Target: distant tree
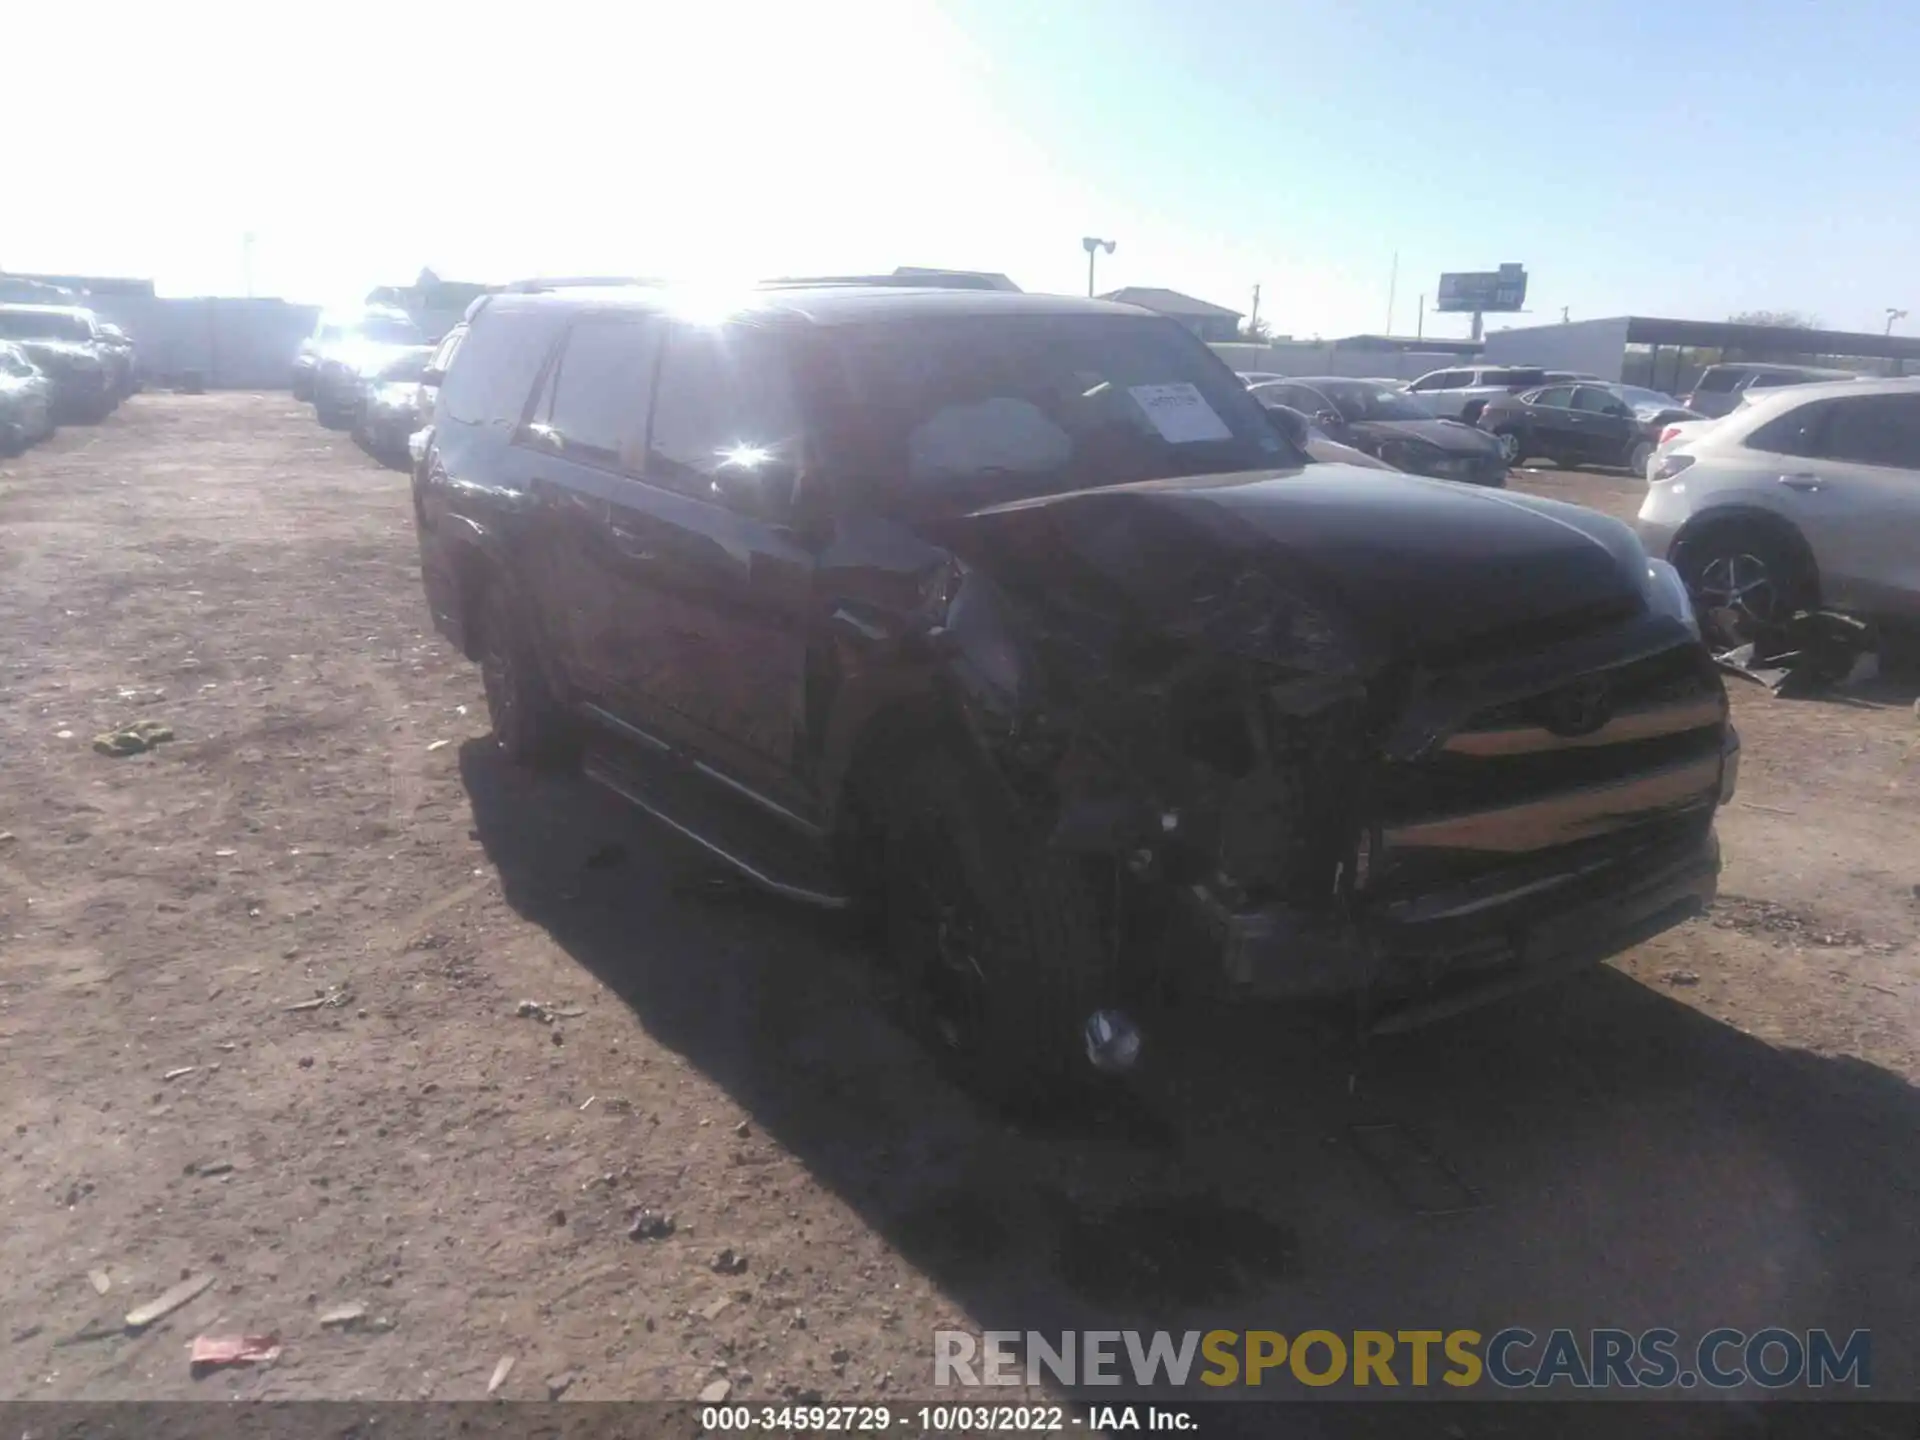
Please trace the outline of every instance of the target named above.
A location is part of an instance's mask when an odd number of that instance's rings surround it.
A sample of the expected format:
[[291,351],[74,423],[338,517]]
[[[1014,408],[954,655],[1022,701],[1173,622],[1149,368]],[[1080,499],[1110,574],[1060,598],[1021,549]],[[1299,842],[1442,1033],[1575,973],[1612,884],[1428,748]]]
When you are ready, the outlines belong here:
[[1816,315],[1795,311],[1777,311],[1759,310],[1739,313],[1729,317],[1728,323],[1746,325],[1801,329],[1822,329],[1822,321]]
[[1256,318],[1241,323],[1239,332],[1243,340],[1255,343],[1267,343],[1271,341],[1272,335],[1270,324],[1264,319]]

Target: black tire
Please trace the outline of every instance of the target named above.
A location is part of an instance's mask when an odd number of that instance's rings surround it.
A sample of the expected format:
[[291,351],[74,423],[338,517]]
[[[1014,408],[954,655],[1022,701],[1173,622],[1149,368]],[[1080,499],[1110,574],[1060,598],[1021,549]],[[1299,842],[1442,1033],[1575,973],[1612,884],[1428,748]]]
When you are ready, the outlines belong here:
[[513,602],[510,587],[496,579],[483,584],[473,618],[480,629],[474,649],[479,660],[494,740],[504,757],[514,763],[542,769],[559,769],[571,764],[577,755],[577,737],[569,716],[551,690],[528,631]]
[[310,401],[313,397],[313,389],[310,376],[303,373],[297,373],[294,378],[291,385],[292,396],[295,401],[304,403]]
[[962,1087],[996,1106],[1043,1114],[1083,1099],[1096,1076],[1086,1054],[1083,1026],[1096,1007],[1111,1001],[1107,942],[1090,862],[1050,850],[1040,829],[1027,823],[996,777],[982,774],[947,745],[934,742],[893,751],[887,764],[873,767],[865,807],[877,830],[882,930],[890,959],[904,985],[912,1025]]
[[1774,632],[1812,599],[1814,578],[1799,547],[1771,526],[1736,520],[1715,525],[1688,537],[1677,564],[1699,611],[1704,629],[1730,645],[1743,644]]

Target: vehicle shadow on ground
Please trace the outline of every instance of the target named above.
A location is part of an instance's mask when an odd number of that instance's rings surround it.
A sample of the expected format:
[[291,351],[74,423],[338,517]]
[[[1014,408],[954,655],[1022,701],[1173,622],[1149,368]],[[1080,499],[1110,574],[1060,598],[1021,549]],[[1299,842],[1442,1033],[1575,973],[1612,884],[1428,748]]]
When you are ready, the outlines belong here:
[[[1870,1064],[1775,1049],[1608,969],[1424,1032],[1363,1048],[1331,1026],[1265,1011],[1189,1010],[1149,1035],[1156,1062],[1137,1100],[1158,1124],[1079,1122],[1050,1133],[1007,1124],[963,1098],[886,1015],[847,924],[722,887],[663,833],[580,779],[528,777],[476,740],[460,756],[478,834],[513,905],[626,1002],[653,1036],[697,1066],[984,1330],[1414,1328],[1671,1327],[1694,1339],[1714,1326],[1873,1329],[1875,1394],[1914,1395],[1910,1340],[1920,1333],[1920,1091]],[[1687,1406],[1674,1429],[1645,1416],[1637,1431],[1697,1435],[1753,1433],[1731,1406]],[[1374,1411],[1343,1407],[1338,1429],[1318,1405],[1288,1421],[1295,1433],[1399,1433]],[[931,1336],[927,1374],[897,1388],[931,1395]],[[1572,1410],[1554,1433],[1585,1433]]]

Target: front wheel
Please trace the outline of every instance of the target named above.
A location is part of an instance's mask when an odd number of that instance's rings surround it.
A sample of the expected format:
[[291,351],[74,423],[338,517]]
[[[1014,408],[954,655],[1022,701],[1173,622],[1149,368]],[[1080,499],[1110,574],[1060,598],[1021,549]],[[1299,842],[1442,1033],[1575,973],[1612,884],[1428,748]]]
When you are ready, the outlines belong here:
[[1521,435],[1516,429],[1506,428],[1494,432],[1504,462],[1510,467],[1518,465],[1523,457]]
[[980,775],[952,749],[934,744],[875,774],[871,807],[878,822],[886,943],[911,999],[914,1027],[963,1086],[993,1104],[1049,1107],[1066,1102],[1092,1074],[1084,1028],[1105,997],[1107,946],[1089,862],[1051,850],[992,776]]
[[1769,529],[1742,523],[1724,523],[1686,544],[1678,566],[1704,622],[1730,646],[1756,640],[1784,625],[1804,603],[1811,588],[1811,578],[1793,546]]

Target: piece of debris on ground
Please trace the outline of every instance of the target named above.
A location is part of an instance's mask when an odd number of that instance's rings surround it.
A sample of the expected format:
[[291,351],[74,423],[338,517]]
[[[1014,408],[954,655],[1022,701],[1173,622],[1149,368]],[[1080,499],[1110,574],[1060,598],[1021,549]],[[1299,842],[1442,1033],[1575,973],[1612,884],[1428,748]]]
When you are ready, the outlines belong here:
[[197,1336],[191,1343],[189,1361],[195,1371],[236,1365],[269,1364],[280,1358],[282,1348],[277,1334],[241,1336]]
[[94,751],[115,758],[139,754],[175,739],[175,731],[159,721],[141,720],[95,736],[92,743]]

